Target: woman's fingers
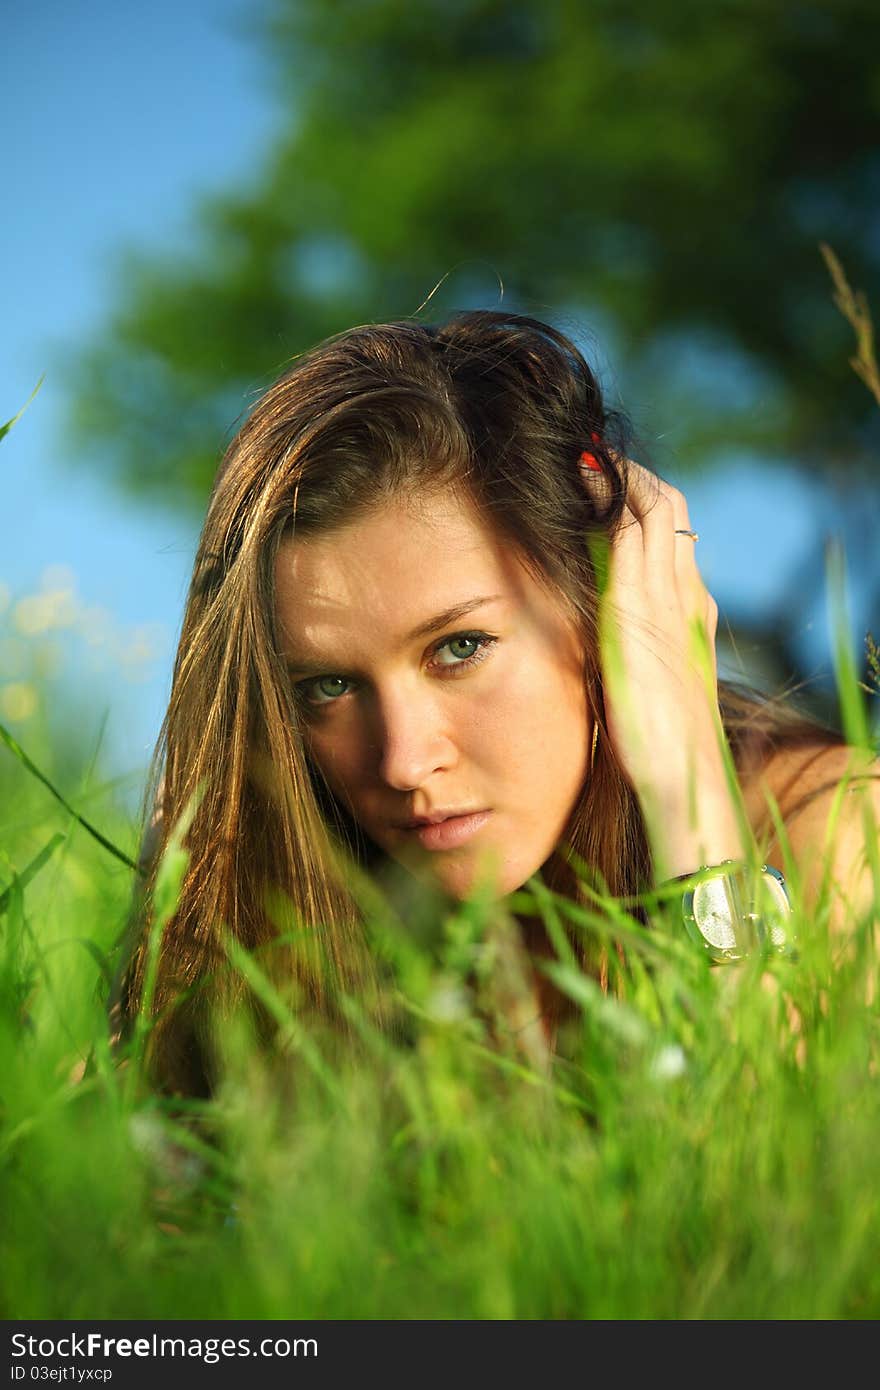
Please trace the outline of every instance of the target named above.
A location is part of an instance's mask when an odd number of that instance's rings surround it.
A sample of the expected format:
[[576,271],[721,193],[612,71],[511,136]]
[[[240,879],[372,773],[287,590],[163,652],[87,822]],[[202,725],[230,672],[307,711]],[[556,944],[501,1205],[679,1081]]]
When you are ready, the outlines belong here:
[[630,479],[633,506],[638,510],[645,540],[646,567],[645,582],[656,584],[661,591],[666,591],[670,583],[674,584],[686,615],[708,618],[711,599],[699,570],[696,554],[696,541],[693,536],[681,533],[693,530],[686,497],[679,489],[650,473],[637,464],[633,464]]
[[617,586],[631,586],[637,589],[643,589],[645,565],[643,530],[637,516],[631,510],[628,505],[624,504],[620,525],[613,538],[611,550],[611,581]]
[[[710,765],[717,739],[717,687],[714,644],[718,610],[699,573],[693,536],[676,533],[693,531],[686,498],[682,492],[634,462],[621,460],[627,481],[625,504],[611,543],[608,580],[600,607],[601,654],[606,726],[612,747],[632,785],[652,803],[682,794],[682,778],[689,780],[696,765]],[[596,496],[609,480],[598,472],[583,473],[584,486]]]
[[[675,641],[690,643],[689,631],[695,618],[705,626],[714,666],[718,607],[706,588],[697,563],[695,538],[683,532],[693,531],[686,497],[680,490],[632,460],[626,460],[627,499],[612,547],[610,581],[616,603],[651,625],[658,635],[664,631]],[[584,484],[592,491],[603,483],[604,477],[582,461]]]
[[[614,538],[614,565],[620,580],[647,584],[668,601],[673,583],[687,609],[706,610],[709,597],[702,580],[696,558],[696,542],[692,536],[678,533],[693,531],[686,497],[681,491],[634,461],[626,460],[627,493],[620,526]],[[595,493],[607,484],[592,455],[584,452],[579,464],[585,487]]]
[[677,536],[678,531],[692,530],[686,497],[681,491],[632,461],[629,465],[627,501],[639,519],[643,530],[646,553],[665,572],[669,567],[679,576],[690,579],[697,569],[692,537]]

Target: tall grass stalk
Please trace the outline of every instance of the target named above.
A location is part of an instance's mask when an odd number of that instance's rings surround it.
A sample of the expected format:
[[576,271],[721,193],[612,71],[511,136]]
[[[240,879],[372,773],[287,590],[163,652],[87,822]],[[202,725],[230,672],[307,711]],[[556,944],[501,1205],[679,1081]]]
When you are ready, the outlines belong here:
[[[305,1022],[269,982],[259,960],[230,942],[228,968],[240,970],[280,1025],[275,1051],[259,1048],[243,1016],[224,1022],[224,1074],[215,1101],[174,1101],[146,1093],[137,1073],[149,1024],[137,1028],[127,1065],[110,1057],[104,1011],[108,971],[132,886],[116,858],[70,818],[59,831],[60,803],[43,790],[43,820],[29,828],[38,852],[18,850],[7,813],[7,869],[0,887],[0,1059],[3,1069],[0,1263],[4,1311],[12,1317],[328,1318],[875,1317],[880,1313],[880,1200],[875,1175],[880,1097],[873,913],[849,924],[847,944],[829,935],[827,899],[806,916],[793,871],[798,949],[796,957],[762,956],[713,969],[659,901],[648,929],[592,888],[596,910],[558,898],[537,879],[510,897],[509,909],[538,911],[561,946],[566,923],[619,965],[609,992],[579,972],[563,950],[543,968],[578,1007],[549,1068],[522,1047],[518,1029],[535,1001],[499,986],[506,917],[477,895],[416,940],[372,887],[371,929],[391,969],[388,986],[410,1023],[402,1040],[381,1034],[358,998],[341,1000],[362,1045],[342,1047],[336,1033]],[[156,894],[158,933],[170,914],[186,856],[177,837]],[[126,831],[111,795],[92,813],[106,839],[125,844]],[[842,710],[862,698],[852,657],[837,664]],[[475,962],[487,988],[474,989]],[[46,876],[63,851],[62,872]]]

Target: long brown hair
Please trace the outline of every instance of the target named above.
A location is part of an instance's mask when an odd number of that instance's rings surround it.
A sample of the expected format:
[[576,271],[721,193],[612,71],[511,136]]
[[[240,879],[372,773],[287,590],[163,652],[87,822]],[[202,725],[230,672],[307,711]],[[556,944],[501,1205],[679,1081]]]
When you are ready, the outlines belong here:
[[[295,982],[305,1003],[328,1008],[338,989],[371,991],[377,969],[364,943],[363,910],[345,873],[345,854],[372,871],[377,856],[308,760],[276,626],[273,567],[282,538],[331,531],[396,496],[444,485],[461,488],[519,553],[535,577],[563,599],[580,626],[586,650],[584,681],[600,734],[594,765],[572,813],[565,840],[612,895],[636,894],[650,882],[651,858],[639,805],[604,733],[601,673],[598,664],[597,585],[589,539],[612,535],[622,516],[632,432],[623,413],[607,409],[595,376],[577,347],[558,330],[529,316],[468,310],[436,326],[407,321],[353,328],[332,337],[301,357],[259,400],[225,453],[215,481],[197,553],[175,664],[170,701],[155,755],[145,806],[156,805],[143,886],[110,1005],[123,1036],[143,997],[151,897],[159,853],[192,797],[201,796],[185,841],[190,858],[176,911],[164,931],[151,1015],[150,1061],[155,1083],[166,1090],[208,1094],[213,1084],[209,1014],[237,1004],[246,994],[242,976],[229,968],[219,935],[221,927],[249,951],[279,941],[279,902],[300,933],[266,958],[277,981]],[[722,681],[719,706],[737,766],[786,743],[840,739],[799,712]],[[601,497],[585,490],[575,463],[590,437],[607,482]],[[567,861],[555,854],[544,874],[550,887],[577,896],[579,884]]]

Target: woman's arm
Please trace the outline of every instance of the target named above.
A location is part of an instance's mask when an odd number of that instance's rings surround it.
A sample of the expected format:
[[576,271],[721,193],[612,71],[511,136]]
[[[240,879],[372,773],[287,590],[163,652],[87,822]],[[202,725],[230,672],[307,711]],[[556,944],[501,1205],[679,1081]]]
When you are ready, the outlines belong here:
[[[728,859],[752,858],[765,825],[772,825],[761,783],[776,796],[796,867],[803,875],[805,905],[817,902],[826,862],[834,896],[833,923],[838,929],[852,914],[867,911],[878,893],[871,864],[877,857],[877,825],[880,821],[880,781],[864,778],[869,769],[880,775],[876,757],[838,744],[779,751],[748,785],[735,777],[718,705],[716,652],[717,606],[700,576],[686,498],[680,491],[628,460],[627,505],[609,554],[607,583],[599,605],[606,726],[618,760],[638,796],[645,819],[658,883]],[[590,470],[583,475],[586,487],[603,489],[608,480]],[[781,845],[775,845],[766,860],[785,873]],[[847,771],[862,774],[846,784]]]
[[[638,796],[650,842],[656,882],[691,873],[702,866],[750,856],[751,834],[726,741],[718,703],[715,645],[718,610],[700,575],[686,499],[680,491],[628,459],[626,504],[607,558],[607,577],[600,599],[600,632],[605,724],[618,763]],[[586,488],[604,490],[609,479],[584,473]]]

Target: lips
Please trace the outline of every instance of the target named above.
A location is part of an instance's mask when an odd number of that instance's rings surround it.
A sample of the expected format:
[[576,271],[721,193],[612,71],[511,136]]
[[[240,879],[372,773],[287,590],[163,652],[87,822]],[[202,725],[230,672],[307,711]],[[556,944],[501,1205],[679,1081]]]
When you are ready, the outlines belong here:
[[415,837],[425,849],[435,851],[455,848],[471,839],[484,826],[491,814],[490,809],[449,815],[429,820],[425,818],[403,831],[409,836]]
[[424,825],[433,825],[438,824],[448,819],[478,814],[479,810],[463,808],[465,809],[450,809],[439,811],[423,816],[416,816],[405,822],[399,824],[399,828],[406,829],[414,829]]

